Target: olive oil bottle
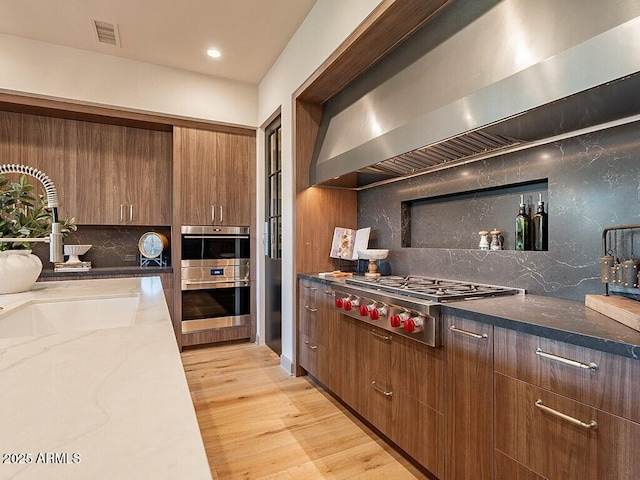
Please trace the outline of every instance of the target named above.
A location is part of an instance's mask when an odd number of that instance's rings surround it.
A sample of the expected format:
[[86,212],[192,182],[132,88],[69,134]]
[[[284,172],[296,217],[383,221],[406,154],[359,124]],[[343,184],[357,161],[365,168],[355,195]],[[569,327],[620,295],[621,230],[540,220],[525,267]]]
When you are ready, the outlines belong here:
[[519,212],[515,218],[515,250],[531,250],[531,225],[529,216],[526,211],[526,206],[524,202],[524,195],[520,195]]
[[532,219],[532,242],[533,250],[542,251],[548,250],[548,217],[544,210],[544,203],[542,200],[542,194],[540,194],[536,212]]

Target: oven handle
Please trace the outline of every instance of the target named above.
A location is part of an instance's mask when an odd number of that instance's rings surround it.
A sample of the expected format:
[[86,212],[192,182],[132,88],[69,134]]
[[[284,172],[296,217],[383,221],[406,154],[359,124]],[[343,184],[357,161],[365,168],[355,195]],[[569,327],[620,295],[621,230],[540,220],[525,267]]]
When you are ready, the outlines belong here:
[[222,235],[211,234],[207,235],[183,235],[183,239],[248,239],[250,235]]
[[224,281],[216,282],[206,281],[202,281],[182,280],[181,285],[181,290],[193,290],[214,289],[223,288],[242,287],[249,286],[250,282],[249,280],[231,281]]

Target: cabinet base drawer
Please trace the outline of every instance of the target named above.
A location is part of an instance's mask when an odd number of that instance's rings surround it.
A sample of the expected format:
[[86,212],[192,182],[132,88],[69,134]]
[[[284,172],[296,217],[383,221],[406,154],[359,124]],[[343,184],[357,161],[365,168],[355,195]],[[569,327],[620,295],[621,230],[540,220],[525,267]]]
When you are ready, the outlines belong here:
[[522,381],[500,374],[495,374],[495,403],[496,449],[540,475],[550,479],[572,478],[590,480],[635,478],[640,470],[640,425],[553,393]]

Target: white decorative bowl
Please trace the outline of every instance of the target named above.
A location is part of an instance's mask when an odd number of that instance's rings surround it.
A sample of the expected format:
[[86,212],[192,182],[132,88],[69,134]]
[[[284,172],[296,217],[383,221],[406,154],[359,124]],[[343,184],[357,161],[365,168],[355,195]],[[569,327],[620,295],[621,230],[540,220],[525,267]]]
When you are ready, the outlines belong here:
[[387,258],[389,251],[388,249],[368,249],[364,250],[358,250],[358,258],[366,260],[379,260]]
[[85,254],[93,245],[64,245],[64,255],[70,256],[66,263],[79,263],[80,261],[79,256]]

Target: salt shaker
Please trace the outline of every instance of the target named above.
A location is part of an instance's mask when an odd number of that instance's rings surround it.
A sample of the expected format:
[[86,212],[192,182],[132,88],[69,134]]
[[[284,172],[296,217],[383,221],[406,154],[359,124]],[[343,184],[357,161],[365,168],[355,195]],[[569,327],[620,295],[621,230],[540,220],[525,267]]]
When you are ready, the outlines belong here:
[[490,249],[490,245],[488,239],[489,232],[484,230],[479,232],[480,237],[479,248],[481,250],[487,251]]

